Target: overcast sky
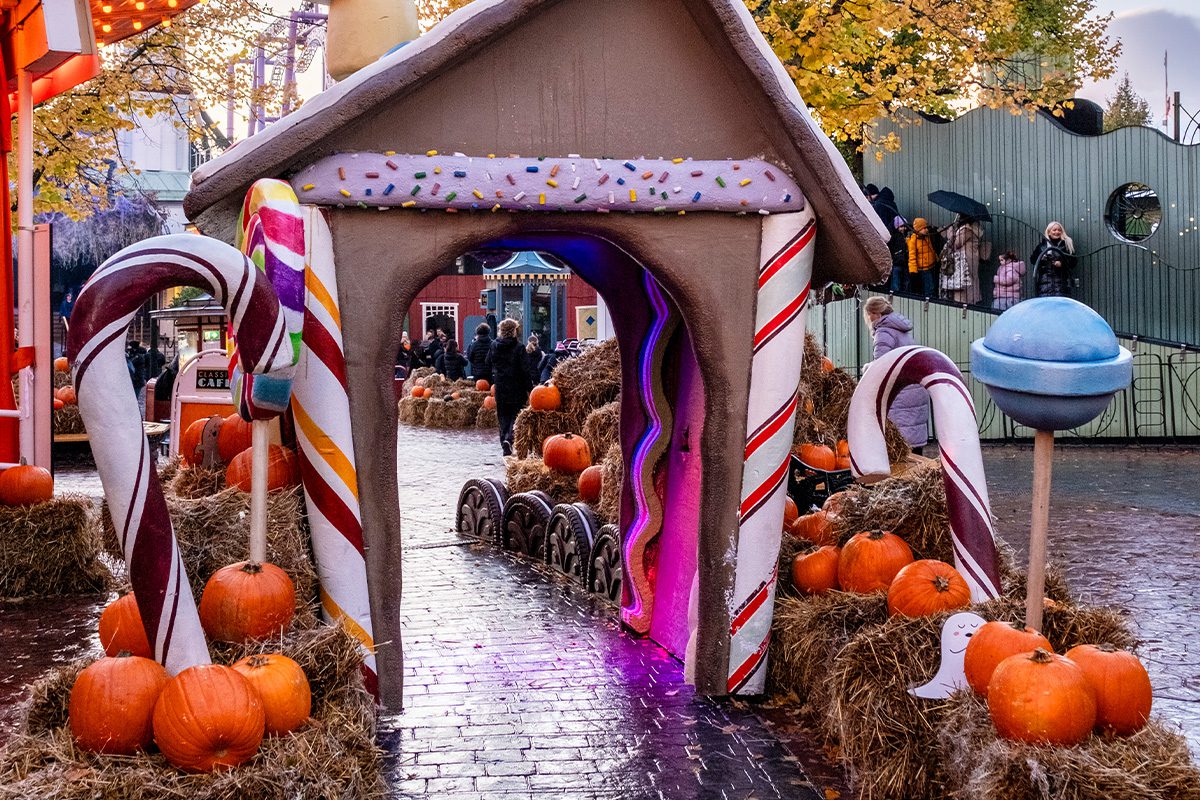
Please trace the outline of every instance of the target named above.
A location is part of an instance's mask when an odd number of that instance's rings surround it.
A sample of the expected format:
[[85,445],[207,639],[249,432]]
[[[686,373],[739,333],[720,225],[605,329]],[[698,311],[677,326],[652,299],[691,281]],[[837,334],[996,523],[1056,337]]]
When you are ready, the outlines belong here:
[[[1097,0],[1098,11],[1115,13],[1109,32],[1123,42],[1123,51],[1116,76],[1111,80],[1084,87],[1080,94],[1103,104],[1124,72],[1128,72],[1137,92],[1149,101],[1155,124],[1161,122],[1164,114],[1167,89],[1181,92],[1181,106],[1192,111],[1200,110],[1200,3],[1195,0]],[[1168,80],[1164,81],[1163,54],[1168,56]]]

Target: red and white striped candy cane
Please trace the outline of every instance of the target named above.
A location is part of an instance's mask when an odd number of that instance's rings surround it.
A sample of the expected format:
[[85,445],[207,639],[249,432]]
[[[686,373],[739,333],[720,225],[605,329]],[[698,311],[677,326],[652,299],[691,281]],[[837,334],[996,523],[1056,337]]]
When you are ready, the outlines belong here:
[[804,312],[809,294],[816,235],[815,219],[811,211],[778,215],[764,218],[747,422],[734,587],[731,605],[730,651],[727,692],[755,694],[763,690],[766,674],[765,666],[773,613],[776,570],[784,514],[785,490],[794,427],[805,330]]
[[168,288],[185,285],[208,291],[226,309],[238,338],[242,368],[249,373],[264,373],[291,366],[293,352],[270,280],[236,249],[217,240],[189,234],[155,237],[123,249],[100,266],[81,291],[73,312],[68,344],[78,402],[148,638],[159,661],[173,674],[193,665],[209,663],[208,650],[151,455],[125,361],[125,342],[128,325],[139,308],[150,298]]
[[898,348],[872,363],[857,387],[849,407],[848,436],[853,474],[864,483],[873,483],[891,475],[884,435],[887,412],[895,397],[907,386],[920,385],[930,393],[941,455],[956,567],[970,586],[972,600],[977,602],[1001,596],[998,560],[974,406],[959,369],[945,354],[933,349],[916,345]]

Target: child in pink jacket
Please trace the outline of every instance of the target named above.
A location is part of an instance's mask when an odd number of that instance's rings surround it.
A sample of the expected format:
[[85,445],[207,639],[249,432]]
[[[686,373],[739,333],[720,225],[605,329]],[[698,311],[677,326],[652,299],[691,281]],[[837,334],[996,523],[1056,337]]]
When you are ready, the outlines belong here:
[[994,277],[993,308],[1002,312],[1021,301],[1021,284],[1026,271],[1026,264],[1011,251],[1007,251],[999,257],[999,266]]

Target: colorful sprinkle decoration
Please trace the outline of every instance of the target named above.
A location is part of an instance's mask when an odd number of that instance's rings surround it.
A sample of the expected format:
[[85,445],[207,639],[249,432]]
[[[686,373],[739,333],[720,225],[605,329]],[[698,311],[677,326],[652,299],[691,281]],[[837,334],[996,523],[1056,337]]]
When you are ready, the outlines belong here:
[[[327,157],[308,166],[293,177],[293,187],[304,192],[305,202],[326,206],[376,208],[402,207],[451,211],[612,211],[649,212],[713,211],[744,215],[794,211],[804,207],[803,194],[785,170],[762,160],[698,160],[682,158],[641,158],[635,160],[572,156],[503,156],[429,155],[429,151],[415,154],[345,153]],[[388,170],[406,172],[414,179],[399,185],[380,178]],[[613,181],[624,188],[620,194],[604,191]],[[441,183],[425,183],[431,175],[439,175]],[[569,174],[568,180],[557,180],[559,173]],[[707,189],[715,184],[721,191]],[[589,162],[597,169],[585,169]],[[686,163],[684,170],[674,167]],[[728,179],[729,170],[737,171]]]

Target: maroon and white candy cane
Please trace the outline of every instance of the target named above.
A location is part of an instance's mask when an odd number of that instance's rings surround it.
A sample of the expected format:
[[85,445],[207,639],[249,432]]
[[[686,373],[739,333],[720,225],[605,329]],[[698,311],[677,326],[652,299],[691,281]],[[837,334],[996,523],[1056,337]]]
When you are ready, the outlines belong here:
[[917,384],[930,391],[940,450],[956,567],[967,582],[974,602],[1000,597],[1000,583],[997,554],[974,405],[959,370],[945,354],[920,345],[897,348],[872,363],[856,389],[849,408],[848,435],[852,472],[862,483],[873,483],[891,475],[883,432],[889,406],[902,389]]
[[100,266],[81,291],[73,311],[68,344],[78,402],[149,641],[157,658],[172,675],[196,664],[209,663],[209,653],[169,517],[126,364],[125,347],[127,328],[135,313],[148,299],[168,288],[185,285],[201,288],[224,306],[238,340],[241,365],[246,372],[258,374],[291,367],[292,351],[276,296],[266,275],[238,250],[219,241],[189,233],[152,238],[123,249]]

